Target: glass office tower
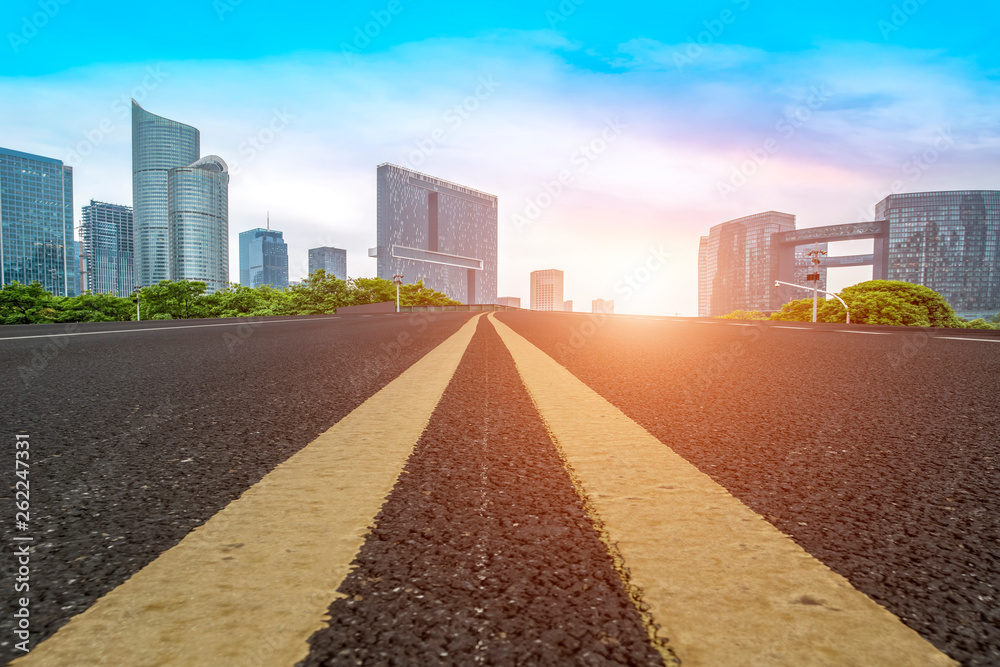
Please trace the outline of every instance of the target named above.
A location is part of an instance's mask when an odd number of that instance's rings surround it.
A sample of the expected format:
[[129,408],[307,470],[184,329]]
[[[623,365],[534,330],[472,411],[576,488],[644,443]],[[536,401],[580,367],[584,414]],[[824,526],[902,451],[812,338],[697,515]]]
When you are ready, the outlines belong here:
[[135,282],[144,287],[170,278],[168,226],[168,175],[171,169],[190,165],[198,160],[200,155],[200,133],[196,128],[149,113],[132,100],[132,142],[135,272]]
[[724,315],[738,309],[749,310],[775,310],[782,305],[774,282],[777,278],[777,258],[771,251],[771,234],[795,230],[795,215],[773,211],[769,211],[722,223],[711,228],[709,236],[701,237],[699,249],[699,317],[711,317]]
[[207,285],[207,294],[226,288],[229,279],[228,242],[228,166],[219,156],[205,156],[187,167],[176,167],[169,170],[167,182],[168,202],[168,279],[204,281]]
[[266,229],[257,229],[250,232],[244,232],[240,234],[241,242],[248,233],[254,233],[247,246],[247,282],[242,282],[243,268],[241,264],[241,283],[255,288],[264,285],[269,285],[278,289],[284,289],[288,287],[288,259],[287,246],[283,239],[283,232]]
[[77,267],[75,263],[73,223],[73,169],[56,159],[0,148],[0,287],[14,282],[28,284],[37,281],[48,291],[59,296],[72,296],[78,293]]
[[964,190],[960,191],[926,192],[890,195],[876,205],[876,219],[889,221],[889,247],[888,278],[924,285],[940,293],[952,306],[959,315],[971,319],[982,317],[990,318],[1000,312],[1000,191]]
[[347,280],[347,255],[346,250],[333,247],[321,247],[308,250],[308,271],[310,275],[318,270],[323,269],[327,274],[343,280]]
[[530,275],[530,309],[537,311],[563,311],[565,303],[563,299],[564,287],[564,272],[560,270],[551,269],[534,271]]
[[86,289],[94,293],[108,293],[122,297],[131,295],[135,285],[133,273],[133,212],[131,207],[92,200],[89,205],[82,207],[82,221],[81,228],[82,246],[81,253],[86,259],[87,272],[85,278]]
[[496,196],[394,165],[384,164],[377,167],[377,246],[369,255],[377,257],[377,277],[391,280],[398,273],[407,284],[422,280],[425,285],[463,303],[494,304],[497,296],[497,229],[498,201]]

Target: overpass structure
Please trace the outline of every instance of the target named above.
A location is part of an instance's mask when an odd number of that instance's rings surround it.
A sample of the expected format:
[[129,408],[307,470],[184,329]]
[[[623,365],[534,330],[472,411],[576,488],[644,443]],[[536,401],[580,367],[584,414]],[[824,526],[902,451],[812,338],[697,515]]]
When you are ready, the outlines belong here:
[[[889,253],[889,220],[879,220],[877,221],[852,223],[802,229],[771,234],[771,247],[777,262],[777,280],[792,282],[795,274],[796,265],[795,248],[814,243],[824,243],[863,239],[874,239],[873,254],[865,254],[825,258],[823,263],[824,267],[873,266],[873,279],[886,279],[888,275]],[[781,286],[777,288],[778,301],[783,304],[793,298],[792,288]]]

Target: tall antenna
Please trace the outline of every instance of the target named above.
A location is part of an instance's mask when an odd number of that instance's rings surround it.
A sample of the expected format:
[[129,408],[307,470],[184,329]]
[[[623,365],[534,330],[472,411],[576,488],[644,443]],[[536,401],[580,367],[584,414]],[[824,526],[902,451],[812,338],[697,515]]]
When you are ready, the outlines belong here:
[[267,211],[267,231],[269,231],[269,211]]

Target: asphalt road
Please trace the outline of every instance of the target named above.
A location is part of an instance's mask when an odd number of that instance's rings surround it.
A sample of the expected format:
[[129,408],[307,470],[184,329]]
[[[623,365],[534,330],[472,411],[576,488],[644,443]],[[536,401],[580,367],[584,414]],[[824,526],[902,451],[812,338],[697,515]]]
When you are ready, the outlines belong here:
[[965,337],[962,332],[855,327],[851,334],[836,326],[800,329],[587,316],[499,313],[498,318],[545,351],[616,406],[858,588],[890,610],[944,652],[967,665],[1000,665],[1000,458],[1000,345],[995,334],[979,340],[957,340],[935,336]]
[[44,640],[75,615],[165,551],[428,352],[468,320],[468,313],[385,316],[222,322],[217,320],[63,325],[1,328],[0,337],[65,333],[86,335],[0,340],[0,411],[6,464],[0,468],[3,484],[3,613],[0,622],[0,660],[13,658],[14,569],[13,544],[14,433],[30,434],[31,534],[35,539],[31,557],[32,645]]
[[[506,323],[816,556],[952,657],[968,665],[1000,664],[998,461],[1000,457],[1000,343],[942,339],[923,332],[845,333],[832,326],[814,330],[535,313],[499,313]],[[0,341],[0,412],[5,440],[26,432],[32,440],[32,644],[42,640],[198,526],[466,323],[469,314],[320,318],[295,322],[143,324],[149,331]],[[348,597],[332,602],[330,626],[313,636],[308,664],[494,664],[657,664],[657,659],[609,561],[496,333],[482,325],[341,590]],[[0,657],[14,657],[9,613],[0,622]],[[3,600],[13,610],[12,558],[3,558]],[[14,524],[4,511],[2,546],[9,553]],[[14,485],[13,463],[0,468],[5,489]],[[73,334],[115,327],[80,325]],[[8,327],[1,337],[34,332]]]

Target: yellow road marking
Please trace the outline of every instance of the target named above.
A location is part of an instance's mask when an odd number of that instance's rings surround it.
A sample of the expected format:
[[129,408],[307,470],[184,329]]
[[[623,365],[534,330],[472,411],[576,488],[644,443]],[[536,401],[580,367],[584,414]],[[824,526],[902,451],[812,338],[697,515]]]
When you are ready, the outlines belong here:
[[382,503],[388,495],[454,373],[474,333],[479,315],[306,447],[294,455],[184,539],[14,663],[20,665],[228,665],[292,665],[308,655],[307,638],[323,627],[323,618]]
[[604,526],[605,536],[621,557],[629,579],[670,648],[685,667],[705,665],[823,665],[906,666],[956,664],[898,619],[818,561],[566,370],[558,363],[490,314],[489,318],[510,350],[524,383],[595,519]]

